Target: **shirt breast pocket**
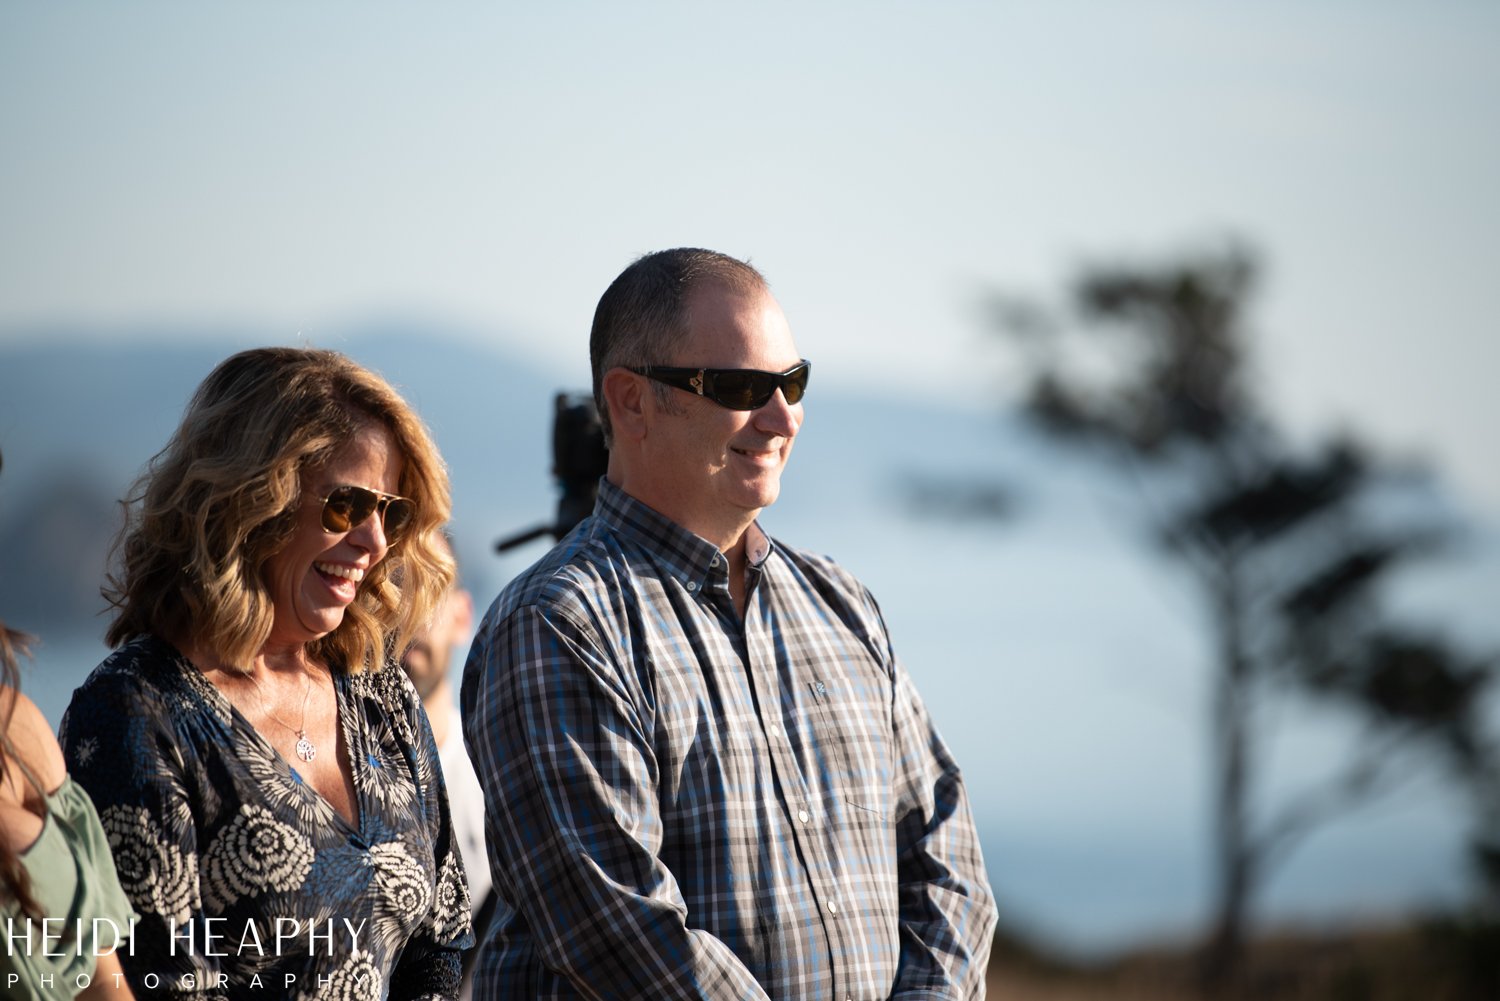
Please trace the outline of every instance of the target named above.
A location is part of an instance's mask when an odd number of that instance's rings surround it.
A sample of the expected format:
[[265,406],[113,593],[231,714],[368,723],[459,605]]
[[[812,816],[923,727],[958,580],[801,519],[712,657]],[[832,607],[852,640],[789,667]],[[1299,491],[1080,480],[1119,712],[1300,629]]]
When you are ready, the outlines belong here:
[[852,670],[841,676],[815,678],[807,683],[807,695],[811,708],[807,718],[813,732],[812,749],[828,801],[841,801],[858,810],[889,820],[893,811],[893,752],[889,691],[883,675],[868,669]]

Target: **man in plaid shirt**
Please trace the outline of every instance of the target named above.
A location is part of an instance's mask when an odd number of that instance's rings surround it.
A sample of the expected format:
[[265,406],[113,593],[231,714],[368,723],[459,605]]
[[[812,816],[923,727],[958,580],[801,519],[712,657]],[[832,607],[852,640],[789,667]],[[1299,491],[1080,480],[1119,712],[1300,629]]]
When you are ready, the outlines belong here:
[[594,513],[500,595],[480,626],[463,675],[464,736],[485,790],[490,859],[500,903],[476,966],[477,999],[767,999],[850,1001],[981,998],[996,911],[960,773],[893,650],[878,607],[864,586],[830,560],[785,546],[762,532],[756,515],[773,502],[798,429],[810,370],[761,274],[742,261],[704,250],[670,250],[642,257],[616,279],[598,304],[591,339],[594,389],[611,454]]

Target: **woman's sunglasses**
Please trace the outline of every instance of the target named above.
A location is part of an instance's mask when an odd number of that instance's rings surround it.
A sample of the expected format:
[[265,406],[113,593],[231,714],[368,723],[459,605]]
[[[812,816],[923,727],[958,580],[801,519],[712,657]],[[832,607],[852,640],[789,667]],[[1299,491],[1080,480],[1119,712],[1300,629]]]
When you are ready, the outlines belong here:
[[394,545],[410,525],[416,510],[416,503],[409,499],[351,485],[335,487],[323,500],[321,523],[325,530],[336,533],[348,532],[362,524],[375,513],[379,513],[387,545]]
[[810,362],[804,359],[795,366],[781,373],[744,369],[687,368],[659,366],[634,367],[629,370],[658,382],[702,396],[728,409],[743,411],[756,410],[766,405],[777,389],[781,390],[788,405],[795,405],[803,398],[810,375]]

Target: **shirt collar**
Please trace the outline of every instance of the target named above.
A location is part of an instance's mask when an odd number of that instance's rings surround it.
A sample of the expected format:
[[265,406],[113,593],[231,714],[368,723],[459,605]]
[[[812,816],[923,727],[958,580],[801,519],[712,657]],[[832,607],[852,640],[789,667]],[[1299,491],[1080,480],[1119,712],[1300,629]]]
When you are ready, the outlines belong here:
[[[683,583],[691,591],[711,590],[728,592],[728,561],[718,547],[684,528],[628,494],[605,478],[601,478],[593,516],[621,537],[633,541],[650,551],[662,563],[669,574]],[[772,542],[756,521],[746,531],[746,557],[751,568],[760,569],[772,551]]]

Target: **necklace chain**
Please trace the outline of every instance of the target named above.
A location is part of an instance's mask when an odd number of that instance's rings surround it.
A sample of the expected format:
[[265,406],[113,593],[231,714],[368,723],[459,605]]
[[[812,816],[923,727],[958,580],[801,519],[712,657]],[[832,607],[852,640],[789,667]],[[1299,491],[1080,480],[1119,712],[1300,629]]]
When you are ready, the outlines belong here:
[[304,670],[305,689],[301,712],[302,727],[294,727],[283,720],[270,709],[264,697],[264,693],[259,681],[253,674],[246,674],[254,686],[263,711],[274,721],[296,734],[297,738],[296,755],[305,762],[312,762],[317,752],[317,747],[306,735],[306,721],[307,707],[312,688],[311,675]]

